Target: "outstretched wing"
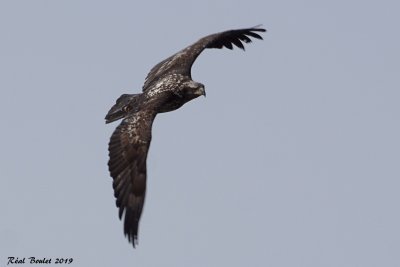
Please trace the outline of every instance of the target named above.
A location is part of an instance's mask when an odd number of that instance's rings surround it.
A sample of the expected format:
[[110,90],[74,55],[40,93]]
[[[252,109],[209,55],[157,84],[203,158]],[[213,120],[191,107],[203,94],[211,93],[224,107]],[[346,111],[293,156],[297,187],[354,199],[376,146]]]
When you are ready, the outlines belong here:
[[265,32],[266,30],[262,28],[254,27],[253,28],[230,30],[210,35],[202,38],[195,43],[189,46],[177,53],[159,63],[151,69],[146,78],[143,88],[143,92],[150,88],[153,83],[165,76],[169,74],[175,73],[190,77],[191,79],[191,66],[202,51],[207,48],[217,48],[219,49],[225,47],[232,50],[234,45],[241,49],[245,50],[243,43],[250,43],[251,41],[250,37],[262,40],[262,37],[255,32]]
[[141,215],[144,203],[146,187],[146,160],[149,147],[151,140],[151,129],[156,113],[152,111],[145,110],[133,114],[126,117],[116,129],[112,135],[109,144],[109,160],[108,164],[110,173],[113,179],[114,194],[116,198],[116,204],[119,209],[119,216],[121,220],[124,213],[124,232],[130,242],[135,246],[137,243],[139,220]]

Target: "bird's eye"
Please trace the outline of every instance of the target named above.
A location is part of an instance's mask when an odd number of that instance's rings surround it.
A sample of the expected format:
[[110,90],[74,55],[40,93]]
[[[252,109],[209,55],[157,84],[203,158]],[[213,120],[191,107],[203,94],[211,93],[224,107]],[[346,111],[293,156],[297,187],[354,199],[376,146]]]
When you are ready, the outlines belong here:
[[128,112],[131,110],[131,107],[128,105],[123,107],[123,111],[127,113]]

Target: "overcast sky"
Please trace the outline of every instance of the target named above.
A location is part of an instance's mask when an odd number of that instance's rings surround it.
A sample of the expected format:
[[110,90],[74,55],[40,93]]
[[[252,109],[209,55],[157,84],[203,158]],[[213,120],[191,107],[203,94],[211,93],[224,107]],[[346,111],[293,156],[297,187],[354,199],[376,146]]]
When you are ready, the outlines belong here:
[[[400,266],[400,180],[400,81],[399,1],[214,1],[138,1],[50,0],[4,1],[0,2],[0,112],[2,128],[0,142],[0,209],[0,266],[6,265],[7,257],[74,258],[73,266],[204,266],[248,266],[345,267]],[[192,69],[193,79],[206,85],[207,98],[198,98],[176,111],[159,115],[153,126],[153,139],[148,158],[148,189],[139,231],[139,246],[134,250],[124,236],[122,223],[119,219],[107,166],[109,137],[119,122],[105,126],[104,115],[122,93],[139,93],[145,77],[152,66],[205,35],[225,30],[259,25],[268,29],[263,41],[256,41],[246,46],[246,50],[207,50],[199,57]]]

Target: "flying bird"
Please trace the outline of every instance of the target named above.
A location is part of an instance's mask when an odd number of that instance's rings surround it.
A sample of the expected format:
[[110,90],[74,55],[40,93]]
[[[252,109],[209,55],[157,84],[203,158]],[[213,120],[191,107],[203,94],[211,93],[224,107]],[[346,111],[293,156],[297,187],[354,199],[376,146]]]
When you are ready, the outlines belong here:
[[244,43],[251,43],[251,37],[263,40],[258,33],[267,31],[257,26],[252,28],[231,30],[209,35],[162,61],[152,68],[146,78],[141,93],[137,94],[125,94],[121,95],[105,117],[106,123],[110,123],[119,119],[123,119],[110,138],[109,147],[109,159],[108,166],[113,182],[114,195],[116,199],[116,205],[119,209],[119,218],[124,217],[124,233],[133,246],[137,245],[139,221],[142,213],[146,190],[146,160],[152,136],[152,125],[157,113],[169,112],[178,109],[186,103],[200,96],[206,96],[205,88],[203,84],[192,80],[191,73],[191,67],[196,59],[204,49],[213,48],[224,48],[233,49],[234,45],[244,51]]

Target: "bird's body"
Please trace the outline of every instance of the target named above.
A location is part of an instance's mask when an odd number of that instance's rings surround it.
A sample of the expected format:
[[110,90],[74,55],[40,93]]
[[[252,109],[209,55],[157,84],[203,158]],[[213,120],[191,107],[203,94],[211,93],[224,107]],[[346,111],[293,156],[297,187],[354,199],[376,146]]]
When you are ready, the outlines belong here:
[[154,119],[158,113],[168,112],[178,109],[186,103],[200,96],[205,94],[204,85],[191,79],[191,66],[201,52],[207,48],[220,48],[225,47],[231,49],[233,44],[244,50],[243,42],[247,43],[251,42],[249,36],[259,39],[263,39],[256,32],[265,32],[263,28],[249,28],[222,32],[207,36],[170,57],[162,61],[152,68],[146,78],[142,94],[125,94],[118,98],[116,103],[110,110],[106,116],[106,124],[124,118],[112,135],[109,144],[109,171],[114,181],[113,186],[120,219],[124,216],[124,232],[130,242],[135,246],[137,239],[139,222],[144,203],[146,188],[146,159],[151,140],[151,130]]

